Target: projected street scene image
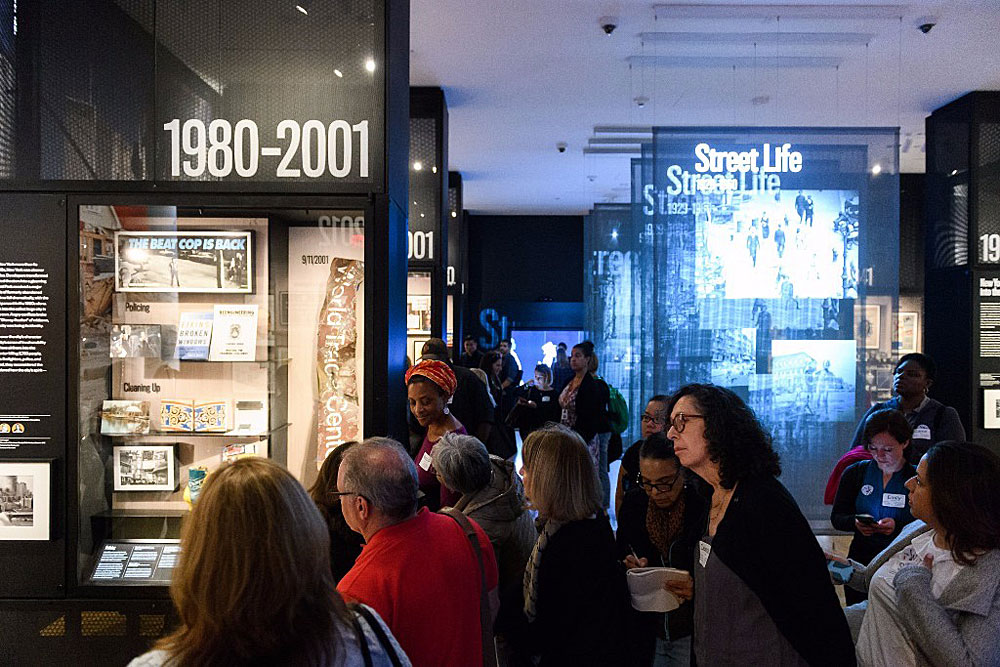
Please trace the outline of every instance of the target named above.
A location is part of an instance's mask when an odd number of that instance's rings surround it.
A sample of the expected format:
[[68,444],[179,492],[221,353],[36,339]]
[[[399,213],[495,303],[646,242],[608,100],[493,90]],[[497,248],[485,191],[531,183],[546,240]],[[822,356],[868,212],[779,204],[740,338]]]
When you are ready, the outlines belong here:
[[853,421],[855,417],[854,409],[856,369],[856,343],[852,340],[773,340],[772,345],[772,363],[774,415],[780,419],[784,417],[808,415],[822,422]]
[[696,223],[697,237],[696,279],[698,296],[714,298],[848,298],[857,296],[859,196],[855,191],[825,190],[790,190],[778,194],[754,192],[735,195],[730,204],[705,206],[699,211]]

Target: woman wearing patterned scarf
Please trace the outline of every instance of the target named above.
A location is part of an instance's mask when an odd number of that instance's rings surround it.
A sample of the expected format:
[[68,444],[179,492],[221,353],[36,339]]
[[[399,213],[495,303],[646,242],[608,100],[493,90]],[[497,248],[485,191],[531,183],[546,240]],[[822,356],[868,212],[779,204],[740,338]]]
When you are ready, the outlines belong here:
[[521,622],[521,647],[529,654],[540,658],[539,665],[626,665],[623,647],[625,617],[630,604],[623,569],[616,556],[613,533],[602,506],[601,493],[596,470],[585,443],[578,434],[563,426],[551,426],[532,432],[524,443],[522,475],[528,500],[544,524],[525,570]]
[[419,424],[427,429],[422,445],[415,457],[420,491],[424,493],[422,503],[434,512],[442,506],[452,506],[461,496],[440,483],[432,464],[431,451],[434,444],[445,434],[451,432],[466,434],[466,428],[449,412],[448,404],[456,389],[457,380],[453,371],[444,362],[436,360],[423,360],[410,368],[405,375],[409,407]]
[[[638,488],[631,489],[624,498],[618,520],[617,544],[619,557],[628,569],[639,567],[670,567],[692,572],[694,554],[707,507],[707,501],[699,492],[695,482],[688,480],[674,452],[672,442],[662,433],[652,433],[640,448]],[[632,665],[689,665],[691,660],[691,637],[693,630],[693,604],[685,600],[677,609],[666,613],[633,612],[630,621],[630,646],[634,652]]]

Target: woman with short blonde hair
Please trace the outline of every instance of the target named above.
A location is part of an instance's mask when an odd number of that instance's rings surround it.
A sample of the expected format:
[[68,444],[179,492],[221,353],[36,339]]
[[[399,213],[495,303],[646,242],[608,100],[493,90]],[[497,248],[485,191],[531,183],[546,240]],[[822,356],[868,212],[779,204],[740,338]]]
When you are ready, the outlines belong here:
[[623,569],[617,559],[613,533],[602,505],[596,471],[586,445],[580,435],[564,426],[552,425],[533,432],[525,441],[523,474],[527,497],[544,522],[525,571],[523,586],[523,608],[517,625],[525,635],[519,644],[542,665],[589,664],[622,665],[628,663],[623,620],[628,616],[629,598]]
[[409,662],[375,611],[362,605],[355,612],[348,609],[334,587],[330,564],[328,528],[306,490],[282,467],[267,459],[252,457],[225,464],[209,477],[182,531],[182,552],[169,590],[180,619],[180,627],[157,643],[156,649],[135,659],[130,666],[237,664],[327,665],[356,664],[369,652],[375,665],[390,665],[393,651],[405,665]]
[[588,518],[603,512],[597,473],[586,445],[579,434],[564,426],[552,425],[531,433],[523,444],[523,472],[526,490],[533,508],[543,517],[560,521],[573,521]]

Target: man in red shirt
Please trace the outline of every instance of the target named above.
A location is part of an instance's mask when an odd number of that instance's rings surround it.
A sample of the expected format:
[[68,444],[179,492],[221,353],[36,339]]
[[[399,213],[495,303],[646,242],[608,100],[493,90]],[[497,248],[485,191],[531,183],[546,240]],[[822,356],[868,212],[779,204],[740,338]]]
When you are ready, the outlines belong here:
[[[348,450],[339,469],[337,485],[347,526],[364,536],[366,544],[354,567],[340,580],[337,589],[344,597],[371,605],[383,618],[415,667],[445,666],[464,667],[483,665],[483,654],[480,607],[482,583],[479,563],[469,538],[453,518],[417,508],[417,475],[415,465],[401,445],[389,438],[370,438]],[[479,540],[491,608],[491,623],[497,607],[497,566],[490,542],[483,530],[472,521]]]

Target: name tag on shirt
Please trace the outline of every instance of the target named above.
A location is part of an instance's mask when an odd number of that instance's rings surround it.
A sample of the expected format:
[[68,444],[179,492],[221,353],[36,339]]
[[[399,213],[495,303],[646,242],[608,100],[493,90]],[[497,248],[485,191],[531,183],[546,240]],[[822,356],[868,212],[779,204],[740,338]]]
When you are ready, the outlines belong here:
[[914,428],[912,436],[913,439],[930,440],[932,436],[930,428],[926,425],[919,425]]
[[549,402],[551,397],[549,396],[542,396],[541,401],[544,402]]
[[426,452],[424,452],[418,465],[423,469],[428,472],[429,472],[432,466],[432,457]]
[[884,493],[883,496],[882,506],[892,508],[906,508],[906,494],[900,494]]
[[707,562],[709,558],[711,551],[711,545],[703,541],[699,541],[699,562],[702,568],[706,567]]

